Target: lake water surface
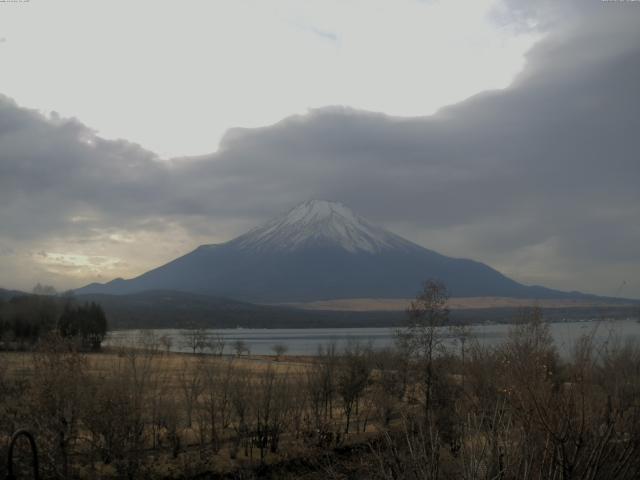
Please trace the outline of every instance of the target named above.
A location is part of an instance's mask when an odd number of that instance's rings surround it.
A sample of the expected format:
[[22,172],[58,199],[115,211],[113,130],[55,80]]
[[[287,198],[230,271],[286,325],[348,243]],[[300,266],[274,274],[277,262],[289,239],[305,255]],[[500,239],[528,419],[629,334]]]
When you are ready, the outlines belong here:
[[[259,355],[273,354],[272,347],[277,344],[284,344],[288,347],[287,355],[314,355],[320,346],[325,347],[331,344],[336,344],[338,350],[343,349],[351,340],[377,348],[383,348],[393,345],[396,328],[324,328],[302,329],[207,329],[206,333],[212,337],[220,335],[226,343],[225,353],[233,353],[232,343],[240,339],[247,345],[251,353]],[[636,340],[640,342],[640,323],[633,319],[625,320],[568,322],[550,323],[550,330],[560,355],[569,355],[577,339],[585,335],[593,334],[596,342]],[[158,329],[154,330],[124,330],[109,332],[105,345],[136,345],[153,335],[156,339],[164,335],[171,339],[171,351],[186,352],[190,351],[185,341],[184,331],[176,329]],[[506,324],[471,325],[472,338],[485,345],[496,345],[506,339],[511,326]],[[455,341],[448,328],[443,328],[442,334],[450,346],[454,346]]]

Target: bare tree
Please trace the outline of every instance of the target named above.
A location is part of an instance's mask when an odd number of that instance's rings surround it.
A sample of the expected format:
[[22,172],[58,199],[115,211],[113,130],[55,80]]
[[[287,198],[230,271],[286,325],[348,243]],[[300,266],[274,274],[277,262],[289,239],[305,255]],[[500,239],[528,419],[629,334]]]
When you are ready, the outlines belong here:
[[160,340],[156,334],[151,330],[143,330],[138,336],[137,341],[139,348],[143,349],[149,353],[157,353],[159,349],[161,344]]
[[33,420],[37,426],[40,433],[39,440],[44,443],[44,447],[49,455],[45,464],[53,475],[65,478],[71,477],[70,462],[71,448],[78,438],[80,431],[80,421],[84,397],[87,392],[86,357],[77,351],[74,344],[53,334],[42,341],[39,348],[33,355],[33,381],[29,399],[32,403]]
[[250,450],[253,446],[250,441],[252,410],[254,403],[252,399],[251,373],[246,369],[235,369],[234,375],[231,382],[230,389],[230,401],[233,413],[232,426],[235,432],[235,437],[232,442],[230,453],[231,458],[236,458],[239,448],[244,445],[245,453],[245,457],[249,455]]
[[195,365],[188,359],[184,359],[178,373],[178,379],[179,387],[181,392],[186,415],[186,423],[187,427],[192,427],[193,412],[203,389],[203,381],[202,368],[199,362]]
[[[336,396],[336,388],[338,364],[338,357],[335,344],[330,344],[325,347],[319,346],[316,361],[306,371],[304,379],[305,393],[310,409],[310,417],[307,422],[309,429],[305,433],[308,441],[316,442],[317,444],[326,446],[333,435],[334,400]],[[336,432],[344,428],[336,425]]]
[[182,338],[182,343],[184,347],[192,351],[193,354],[200,353],[209,347],[207,336],[206,329],[193,327],[182,330],[181,334]]
[[357,344],[351,344],[347,348],[342,358],[343,362],[338,371],[337,386],[337,390],[342,399],[343,410],[346,418],[345,433],[349,433],[350,422],[354,411],[358,415],[359,401],[368,383],[370,376],[371,370],[367,351]]
[[237,356],[241,356],[245,351],[248,355],[250,351],[248,345],[244,340],[239,339],[235,341],[234,341],[232,345],[235,352]]
[[443,352],[444,348],[441,327],[447,325],[449,320],[448,293],[444,284],[431,280],[424,283],[422,291],[411,303],[407,311],[408,319],[406,328],[397,333],[418,362],[420,382],[423,388],[423,396],[425,419],[429,417],[431,413],[432,390],[434,383],[434,358],[438,352]]
[[202,406],[209,428],[209,435],[213,451],[217,453],[221,447],[223,434],[229,428],[231,420],[231,388],[232,380],[235,374],[235,367],[232,360],[226,361],[222,364],[217,361],[208,361],[203,370],[203,379]]
[[226,341],[223,335],[219,333],[213,333],[208,343],[210,348],[215,355],[222,356],[224,352],[226,345]]
[[450,326],[450,331],[453,337],[455,342],[459,344],[460,348],[461,370],[462,385],[464,388],[465,374],[465,358],[467,346],[468,341],[472,338],[473,332],[470,325],[459,324]]
[[290,398],[288,388],[289,386],[287,376],[283,374],[278,374],[269,366],[266,372],[262,373],[257,383],[254,398],[254,406],[252,410],[255,416],[255,434],[260,453],[260,460],[263,461],[268,447],[272,453],[277,452],[281,435],[286,427]]
[[173,346],[173,340],[170,335],[164,334],[160,336],[159,341],[160,345],[164,348],[165,352],[168,353],[171,351],[171,347]]
[[371,399],[374,405],[381,427],[388,428],[395,412],[404,396],[404,391],[406,387],[406,364],[402,354],[391,349],[377,351],[372,353],[371,358],[372,366],[375,370],[371,394]]
[[36,295],[46,295],[50,296],[57,295],[57,291],[53,286],[49,285],[45,285],[38,283],[37,284],[33,289],[32,292]]
[[280,343],[273,345],[271,349],[274,353],[275,354],[277,359],[280,360],[283,355],[288,351],[288,346],[284,344]]

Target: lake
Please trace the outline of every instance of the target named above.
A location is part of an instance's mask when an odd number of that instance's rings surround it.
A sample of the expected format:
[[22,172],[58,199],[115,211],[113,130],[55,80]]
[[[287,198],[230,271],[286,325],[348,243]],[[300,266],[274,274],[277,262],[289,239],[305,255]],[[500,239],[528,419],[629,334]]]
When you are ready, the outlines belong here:
[[[243,340],[252,354],[263,355],[273,354],[272,347],[277,344],[287,345],[289,355],[312,355],[317,353],[319,347],[335,343],[339,351],[344,348],[350,341],[370,345],[374,348],[383,348],[393,345],[396,328],[343,328],[283,329],[216,329],[206,330],[207,335],[213,336],[220,335],[226,343],[225,353],[233,353],[233,342]],[[640,341],[640,323],[633,319],[623,320],[578,321],[550,323],[550,330],[560,354],[564,356],[569,355],[577,339],[588,334],[593,334],[596,341],[601,344],[610,340],[625,341],[629,339]],[[122,330],[110,332],[105,341],[105,345],[136,345],[151,335],[157,338],[165,335],[171,339],[171,350],[177,352],[189,352],[182,329],[157,329],[155,330]],[[486,345],[495,345],[505,340],[511,327],[507,324],[471,325],[472,336],[480,343]],[[455,341],[447,327],[441,331],[449,346],[453,347]]]

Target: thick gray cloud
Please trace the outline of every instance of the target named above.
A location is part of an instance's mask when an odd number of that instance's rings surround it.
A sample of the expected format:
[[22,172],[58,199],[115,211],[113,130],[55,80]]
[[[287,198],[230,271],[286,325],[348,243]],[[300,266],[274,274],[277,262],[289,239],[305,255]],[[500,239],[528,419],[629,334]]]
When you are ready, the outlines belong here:
[[[539,28],[546,36],[529,52],[525,69],[508,89],[483,93],[428,117],[403,119],[333,106],[290,118],[261,129],[233,129],[226,134],[217,153],[203,157],[162,160],[137,145],[122,141],[105,141],[77,121],[48,118],[19,107],[5,97],[0,101],[0,282],[10,286],[19,252],[56,251],[67,240],[76,250],[84,243],[83,255],[94,245],[101,244],[100,255],[108,255],[113,242],[119,264],[111,271],[129,274],[143,270],[159,259],[167,260],[205,240],[220,241],[309,197],[342,201],[358,212],[426,246],[451,255],[481,259],[522,281],[561,288],[640,297],[640,50],[640,5],[622,2],[539,3],[533,10],[526,3],[508,2],[507,9],[496,14],[497,22],[517,21],[516,28]],[[142,243],[151,256],[138,255]]]

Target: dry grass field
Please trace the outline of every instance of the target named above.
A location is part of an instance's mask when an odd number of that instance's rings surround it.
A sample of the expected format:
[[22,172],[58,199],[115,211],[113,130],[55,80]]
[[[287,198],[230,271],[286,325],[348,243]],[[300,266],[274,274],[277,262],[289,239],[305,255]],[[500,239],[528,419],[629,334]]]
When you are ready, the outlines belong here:
[[[98,353],[85,353],[56,349],[28,352],[0,352],[0,390],[9,393],[0,400],[0,413],[9,414],[0,425],[0,451],[13,430],[24,427],[36,432],[41,450],[53,453],[44,464],[47,475],[52,477],[117,478],[124,476],[177,477],[209,471],[228,474],[259,465],[276,465],[289,458],[312,458],[328,445],[343,446],[360,443],[376,433],[370,406],[351,416],[351,434],[346,437],[343,406],[338,402],[334,376],[336,364],[322,374],[317,357],[227,356],[169,353],[156,349],[111,348]],[[311,383],[329,390],[316,396],[314,408],[306,396]],[[61,436],[67,439],[61,444],[57,439]]]
[[[153,374],[161,373],[173,384],[185,368],[192,370],[205,363],[209,368],[222,367],[231,362],[240,370],[246,370],[259,375],[270,369],[278,374],[301,375],[305,373],[315,361],[313,357],[307,356],[283,356],[279,358],[269,355],[246,355],[238,356],[226,355],[222,356],[167,352],[158,352],[154,354]],[[114,370],[118,365],[122,365],[132,354],[142,358],[145,354],[144,350],[118,351],[114,349],[105,348],[102,352],[87,352],[83,354],[86,364],[86,370],[89,375],[104,375]],[[34,352],[14,352],[0,351],[0,363],[7,379],[27,379],[34,374]]]

